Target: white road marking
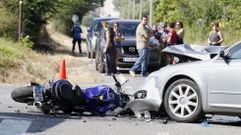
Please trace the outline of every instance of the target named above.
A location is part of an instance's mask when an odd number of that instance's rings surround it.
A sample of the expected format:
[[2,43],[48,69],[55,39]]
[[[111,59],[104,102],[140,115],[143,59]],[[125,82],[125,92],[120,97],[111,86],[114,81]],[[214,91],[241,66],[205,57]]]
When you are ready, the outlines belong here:
[[30,126],[32,122],[31,120],[15,119],[5,119],[1,122],[0,127],[0,135],[24,135]]

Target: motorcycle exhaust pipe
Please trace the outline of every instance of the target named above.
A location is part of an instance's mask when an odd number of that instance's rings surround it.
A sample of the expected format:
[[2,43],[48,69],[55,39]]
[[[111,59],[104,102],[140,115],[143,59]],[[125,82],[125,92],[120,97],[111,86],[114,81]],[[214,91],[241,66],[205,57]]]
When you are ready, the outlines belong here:
[[34,106],[36,106],[38,108],[42,107],[42,103],[38,101],[36,102],[34,102]]

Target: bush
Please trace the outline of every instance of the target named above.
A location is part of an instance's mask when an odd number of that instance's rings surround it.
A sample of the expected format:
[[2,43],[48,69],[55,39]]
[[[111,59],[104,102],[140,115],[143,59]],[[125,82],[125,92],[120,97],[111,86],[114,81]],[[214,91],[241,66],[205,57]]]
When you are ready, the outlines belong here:
[[21,40],[23,46],[28,49],[32,49],[34,44],[30,39],[29,35],[28,35]]

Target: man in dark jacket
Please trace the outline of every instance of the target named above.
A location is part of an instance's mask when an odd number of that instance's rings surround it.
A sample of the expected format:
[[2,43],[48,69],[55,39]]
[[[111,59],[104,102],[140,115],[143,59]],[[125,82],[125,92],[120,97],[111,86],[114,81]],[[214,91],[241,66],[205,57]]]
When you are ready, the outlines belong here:
[[76,41],[78,43],[79,51],[79,53],[82,53],[81,46],[81,36],[82,30],[80,26],[78,25],[80,24],[75,24],[73,28],[72,29],[73,39],[72,43],[73,43],[72,49],[72,53],[74,53]]

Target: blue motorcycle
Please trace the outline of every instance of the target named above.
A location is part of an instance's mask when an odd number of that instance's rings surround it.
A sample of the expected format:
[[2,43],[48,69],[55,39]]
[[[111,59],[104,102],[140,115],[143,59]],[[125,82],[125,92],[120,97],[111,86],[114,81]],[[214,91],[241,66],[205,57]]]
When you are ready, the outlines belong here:
[[113,110],[118,107],[124,108],[126,104],[130,101],[131,95],[125,94],[122,90],[121,86],[127,82],[128,80],[121,84],[116,78],[114,74],[112,76],[115,82],[115,90],[106,85],[99,85],[91,88],[81,89],[78,85],[74,86],[67,80],[63,80],[51,81],[46,85],[39,84],[37,83],[33,83],[29,86],[21,87],[16,89],[12,91],[11,95],[13,100],[20,103],[25,103],[29,105],[33,105],[40,109],[42,113],[46,114],[53,113],[57,113],[59,110],[66,114],[71,114],[69,113],[75,112],[82,113],[87,111],[96,114],[105,114],[108,110]]

